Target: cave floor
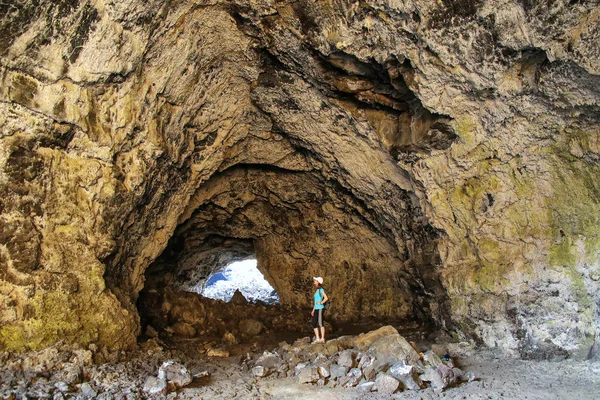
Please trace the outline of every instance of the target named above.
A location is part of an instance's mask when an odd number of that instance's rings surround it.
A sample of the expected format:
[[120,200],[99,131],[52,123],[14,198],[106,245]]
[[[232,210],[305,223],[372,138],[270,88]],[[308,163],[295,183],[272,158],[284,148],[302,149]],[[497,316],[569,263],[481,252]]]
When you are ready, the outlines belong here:
[[[263,335],[248,343],[226,346],[231,355],[225,358],[211,357],[198,349],[211,348],[211,343],[205,339],[173,340],[159,340],[161,347],[148,348],[147,343],[141,343],[140,348],[117,361],[96,365],[88,364],[83,369],[83,380],[90,383],[97,393],[97,399],[133,399],[148,398],[142,390],[148,376],[156,376],[159,367],[167,360],[174,360],[182,363],[193,374],[206,376],[195,378],[192,383],[167,395],[149,398],[186,399],[388,399],[574,399],[580,400],[600,399],[600,362],[567,360],[557,361],[541,361],[506,359],[488,350],[484,351],[471,349],[459,356],[453,357],[454,364],[466,372],[474,374],[476,379],[437,393],[430,388],[416,391],[403,391],[390,396],[374,392],[366,393],[356,388],[329,387],[299,383],[297,377],[280,378],[273,375],[263,378],[254,377],[242,361],[246,357],[257,358],[265,351],[272,351],[283,341],[290,343],[303,336],[296,332]],[[56,390],[57,384],[50,376],[42,378],[32,375],[28,378],[1,382],[8,377],[6,370],[17,365],[25,366],[29,362],[23,359],[17,363],[5,363],[0,373],[0,399],[31,398],[78,399],[87,397],[82,394],[82,384],[72,385],[70,390],[59,394]],[[402,334],[408,339],[417,342],[419,348],[425,350],[442,338],[433,334],[407,326]],[[351,328],[345,329],[338,327],[337,334],[355,334]]]
[[[557,361],[541,361],[506,359],[490,351],[470,351],[468,355],[454,358],[456,365],[466,372],[472,372],[477,379],[436,393],[430,388],[424,390],[399,392],[391,396],[375,393],[364,393],[355,388],[333,388],[299,383],[297,377],[281,378],[270,377],[256,378],[240,366],[240,359],[249,353],[258,356],[264,351],[273,351],[283,340],[292,343],[301,336],[294,332],[260,336],[253,344],[242,344],[230,347],[231,357],[227,358],[208,357],[204,354],[194,358],[198,368],[207,370],[211,376],[195,380],[192,384],[178,391],[176,399],[241,398],[278,399],[390,399],[571,399],[600,399],[600,362],[567,360]],[[434,332],[408,323],[405,327],[397,327],[404,337],[417,343],[418,347],[424,351],[437,341],[448,340]],[[169,347],[181,354],[191,355],[199,345],[196,340],[172,342]],[[361,327],[355,325],[337,326],[332,338],[345,334],[355,335],[361,333]]]
[[[455,364],[466,372],[472,372],[477,380],[446,389],[442,392],[436,392],[430,388],[417,391],[403,391],[390,396],[374,392],[365,393],[355,388],[333,388],[299,383],[297,377],[281,378],[254,378],[250,371],[244,371],[239,364],[239,357],[223,358],[211,358],[204,355],[197,360],[211,373],[209,378],[196,379],[191,385],[178,391],[176,399],[241,398],[280,399],[362,399],[532,399],[600,399],[600,362],[568,360],[554,361],[541,361],[508,359],[500,357],[489,351],[474,351],[469,356],[454,358]],[[256,353],[276,347],[271,344],[265,348],[253,348]],[[252,351],[249,346],[239,348],[243,351]]]

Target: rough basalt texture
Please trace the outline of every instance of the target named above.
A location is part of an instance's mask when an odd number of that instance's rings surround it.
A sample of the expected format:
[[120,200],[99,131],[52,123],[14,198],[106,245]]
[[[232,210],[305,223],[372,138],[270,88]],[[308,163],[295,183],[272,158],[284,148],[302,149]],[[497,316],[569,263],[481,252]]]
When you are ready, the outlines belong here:
[[19,1],[0,5],[0,305],[0,349],[38,349],[56,341],[96,343],[116,350],[134,345],[140,322],[135,305],[148,266],[158,273],[204,278],[223,267],[224,260],[256,254],[259,266],[287,306],[304,306],[310,302],[310,277],[323,274],[336,305],[333,316],[346,321],[363,315],[421,319],[483,344],[527,357],[594,356],[600,335],[600,109],[600,10],[595,2],[469,1],[243,1]]

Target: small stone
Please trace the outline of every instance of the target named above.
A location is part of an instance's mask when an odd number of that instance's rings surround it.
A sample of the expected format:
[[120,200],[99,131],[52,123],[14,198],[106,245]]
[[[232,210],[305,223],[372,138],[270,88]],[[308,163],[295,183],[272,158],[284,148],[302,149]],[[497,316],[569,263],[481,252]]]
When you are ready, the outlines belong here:
[[299,383],[313,383],[318,381],[319,377],[319,372],[318,374],[317,368],[311,367],[306,367],[302,369],[301,368],[299,375],[298,374],[299,379]]
[[[53,396],[53,400],[64,400],[64,395],[60,392],[56,392]],[[8,397],[8,399],[11,399],[11,397]]]
[[374,359],[371,357],[367,355],[363,355],[360,359],[358,363],[358,368],[362,370],[370,365],[374,362]]
[[328,378],[330,376],[330,372],[328,368],[325,366],[320,366],[317,368],[320,376],[324,378]]
[[464,375],[467,377],[469,383],[470,382],[477,380],[477,378],[473,372],[468,372]]
[[441,376],[445,386],[448,386],[454,384],[458,381],[458,376],[456,376],[452,368],[442,364],[437,367],[438,370]]
[[423,355],[423,359],[430,365],[435,368],[439,367],[438,366],[443,364],[443,363],[439,356],[432,351],[430,350]]
[[206,370],[202,370],[204,371],[200,371],[194,374],[193,375],[194,378],[201,378],[205,377],[210,376],[210,372]]
[[158,337],[158,333],[155,328],[150,325],[148,325],[145,332],[147,337],[152,338],[156,338]]
[[62,381],[59,381],[54,384],[54,386],[61,392],[68,392],[69,390],[69,385],[66,383]]
[[375,382],[375,388],[379,393],[391,395],[397,391],[400,385],[400,382],[392,376],[385,373],[380,373],[377,378]]
[[230,332],[226,332],[223,337],[222,340],[224,343],[233,344],[237,344],[238,342],[237,338]]
[[207,353],[208,356],[211,357],[228,358],[230,355],[229,351],[221,349],[213,348],[211,348]]
[[351,368],[347,375],[349,379],[345,382],[344,386],[349,387],[353,387],[357,385],[359,385],[358,384],[362,378],[362,373],[360,369],[356,368]]
[[178,389],[185,386],[192,382],[192,377],[189,371],[183,365],[172,360],[170,360],[163,363],[159,369],[158,376],[159,379],[164,379],[168,382],[172,382]]
[[375,383],[376,382],[364,382],[366,383],[362,383],[357,386],[357,389],[363,392],[370,392],[373,390]]
[[300,371],[307,367],[308,363],[299,363],[295,366],[294,371],[295,375],[299,375]]
[[444,381],[442,377],[440,372],[435,368],[431,367],[426,367],[424,372],[419,378],[423,381],[430,382],[432,388],[436,391],[441,391],[447,386]]
[[90,384],[86,382],[86,383],[81,384],[80,388],[82,395],[86,398],[93,398],[97,396],[97,392],[92,388]]
[[163,349],[154,338],[150,339],[149,339],[141,346],[143,350],[149,354],[151,354],[155,352],[159,352],[163,350]]
[[167,392],[167,383],[165,379],[162,379],[151,376],[149,376],[146,380],[142,391],[151,395],[165,395]]
[[257,377],[261,378],[267,376],[269,371],[264,367],[259,365],[252,368],[252,372],[255,377]]

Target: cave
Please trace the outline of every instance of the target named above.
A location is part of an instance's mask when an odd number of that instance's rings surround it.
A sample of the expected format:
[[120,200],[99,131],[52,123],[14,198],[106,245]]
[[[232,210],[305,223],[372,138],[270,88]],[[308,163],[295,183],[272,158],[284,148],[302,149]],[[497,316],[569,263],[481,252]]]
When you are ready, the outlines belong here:
[[[27,354],[85,351],[96,365],[124,362],[130,354],[153,356],[194,343],[205,350],[221,341],[239,349],[242,366],[247,352],[262,350],[259,339],[283,331],[298,338],[314,333],[306,319],[313,305],[313,277],[321,276],[332,302],[325,319],[331,340],[392,326],[414,343],[417,358],[424,340],[469,344],[483,353],[524,362],[571,359],[596,363],[600,356],[600,102],[599,6],[592,1],[437,1],[254,0],[89,2],[20,0],[0,7],[0,360],[15,367],[33,362]],[[195,292],[231,262],[253,258],[280,302],[266,305],[235,295],[230,302],[208,299]],[[0,394],[22,395],[17,376],[5,375]],[[235,318],[262,319],[260,330],[242,329]]]

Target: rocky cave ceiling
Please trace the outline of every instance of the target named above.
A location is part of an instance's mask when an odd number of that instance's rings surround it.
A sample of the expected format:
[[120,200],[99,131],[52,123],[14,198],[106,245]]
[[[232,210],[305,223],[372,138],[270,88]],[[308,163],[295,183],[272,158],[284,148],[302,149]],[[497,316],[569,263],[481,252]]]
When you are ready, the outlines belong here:
[[594,1],[322,1],[237,0],[233,1],[18,1],[0,4],[0,213],[0,348],[22,350],[44,347],[59,339],[123,349],[133,344],[140,328],[135,301],[145,284],[145,273],[206,276],[229,259],[255,253],[260,268],[286,305],[305,306],[310,276],[325,275],[330,293],[344,294],[335,317],[347,321],[363,316],[425,320],[460,337],[515,353],[534,356],[559,351],[582,359],[595,352],[600,331],[600,207],[600,76],[600,11]]

